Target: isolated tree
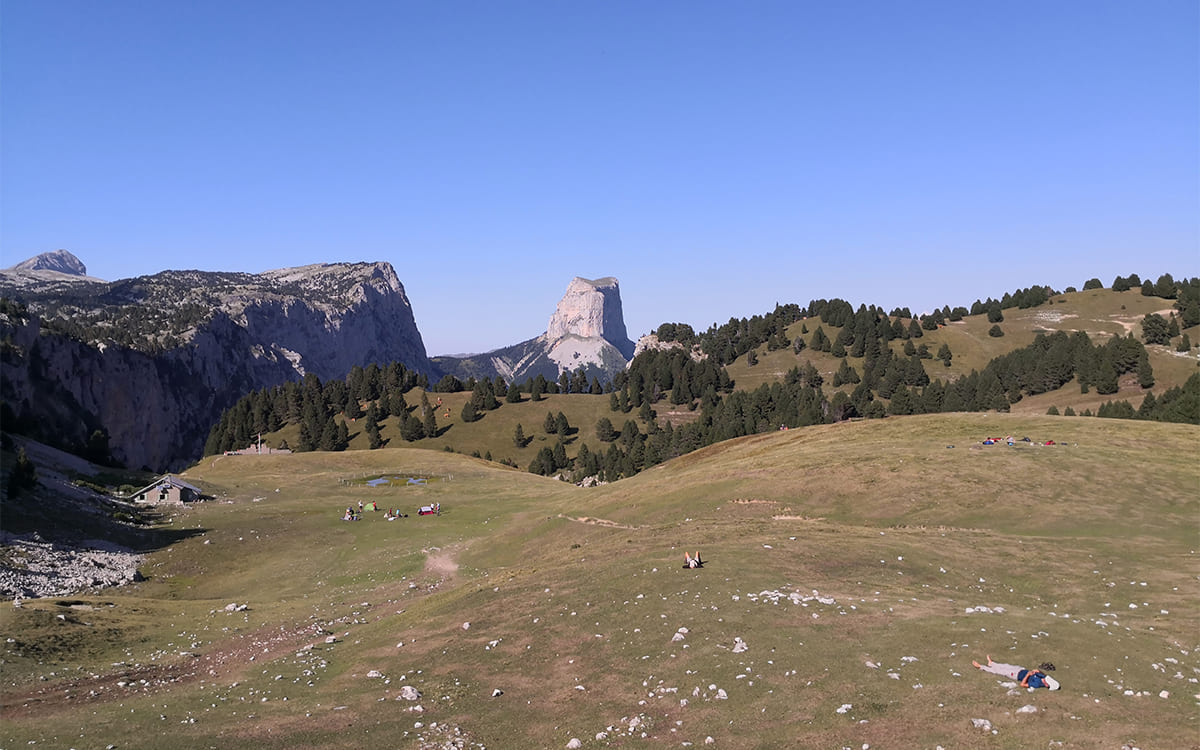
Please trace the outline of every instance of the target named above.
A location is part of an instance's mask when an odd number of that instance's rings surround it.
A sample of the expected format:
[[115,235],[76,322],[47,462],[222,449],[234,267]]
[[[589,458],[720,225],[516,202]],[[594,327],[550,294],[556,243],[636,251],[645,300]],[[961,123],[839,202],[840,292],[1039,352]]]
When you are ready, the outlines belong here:
[[804,340],[801,336],[797,336],[793,342],[793,349],[794,353],[798,355],[806,348],[806,344]]
[[1047,411],[1047,415],[1054,415],[1056,416],[1060,414],[1059,410],[1055,405],[1051,405]]
[[[1103,283],[1097,278],[1093,278],[1086,281],[1083,285],[1083,290],[1086,291],[1094,289],[1103,289]],[[1115,288],[1115,281],[1114,286]]]
[[555,417],[553,413],[548,411],[543,422],[543,431],[549,434],[555,434],[557,430]]
[[747,365],[752,367],[758,364],[758,358],[755,350],[752,349],[747,352],[746,362],[747,360]]
[[460,414],[461,420],[465,423],[471,423],[478,420],[479,416],[474,403],[470,400],[465,402]]
[[562,439],[566,437],[570,430],[570,426],[566,416],[560,410],[555,417],[555,433]]
[[526,444],[527,440],[522,426],[519,422],[515,427],[512,440],[514,445],[519,448],[523,448]]
[[1072,416],[1070,417],[1076,416],[1076,412],[1074,410],[1072,406],[1068,406],[1064,409],[1063,416]]
[[1169,324],[1167,320],[1157,313],[1151,313],[1144,316],[1142,323],[1143,339],[1146,344],[1168,344],[1170,339],[1169,332]]
[[1004,332],[999,325],[993,325],[988,332],[989,337],[1000,337],[1004,336]]
[[597,421],[596,428],[597,438],[603,442],[612,442],[617,436],[613,425],[610,419],[606,417],[602,417]]
[[1181,340],[1175,350],[1179,352],[1188,352],[1192,347],[1188,333],[1183,333]]

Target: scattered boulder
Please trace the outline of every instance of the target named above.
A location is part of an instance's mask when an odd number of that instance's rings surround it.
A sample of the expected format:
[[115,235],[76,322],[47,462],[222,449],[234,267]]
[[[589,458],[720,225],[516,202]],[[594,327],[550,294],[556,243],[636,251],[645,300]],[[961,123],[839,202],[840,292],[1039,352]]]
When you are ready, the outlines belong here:
[[566,745],[567,750],[576,750],[582,746],[582,742],[577,738],[571,738]]
[[415,701],[420,699],[421,693],[414,687],[410,685],[405,685],[400,689],[399,699],[410,701]]
[[988,732],[992,731],[992,725],[989,720],[982,718],[973,718],[971,721],[974,728],[978,729],[983,732]]

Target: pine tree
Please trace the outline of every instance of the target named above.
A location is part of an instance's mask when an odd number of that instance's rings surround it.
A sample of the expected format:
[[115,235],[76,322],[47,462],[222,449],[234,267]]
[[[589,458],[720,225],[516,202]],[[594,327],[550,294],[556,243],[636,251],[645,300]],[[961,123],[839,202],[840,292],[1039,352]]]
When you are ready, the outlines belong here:
[[549,434],[555,434],[557,430],[554,414],[548,411],[543,422],[543,431]]
[[988,332],[989,337],[1003,337],[1004,333],[999,325],[993,325]]
[[421,420],[412,413],[405,411],[400,418],[401,422],[401,436],[405,441],[412,442],[419,440],[425,437],[424,427]]
[[818,326],[812,337],[811,346],[812,350],[826,352],[831,348],[831,344],[822,327]]
[[1183,333],[1181,340],[1176,349],[1177,352],[1189,352],[1192,347],[1188,333]]
[[437,437],[438,433],[438,428],[435,410],[430,408],[425,411],[425,417],[423,421],[423,430],[426,437]]
[[326,421],[321,433],[318,443],[319,450],[324,451],[333,451],[337,450],[338,440],[338,429],[337,424],[332,416],[329,416]]
[[1139,361],[1137,370],[1139,381],[1139,385],[1144,389],[1152,388],[1155,383],[1155,379],[1148,355],[1143,351]]
[[617,437],[612,423],[610,419],[606,417],[602,417],[597,421],[596,430],[597,438],[603,442],[612,442]]
[[344,409],[344,414],[347,419],[358,419],[364,415],[357,397],[352,391],[348,391]]
[[1047,411],[1047,415],[1053,415],[1058,416],[1060,413],[1057,407],[1051,404]]
[[369,448],[373,450],[381,447],[383,443],[380,434],[375,403],[371,401],[366,412],[364,431],[367,436]]
[[566,416],[560,410],[555,417],[555,433],[562,439],[566,438],[570,430],[570,426]]
[[519,448],[523,448],[526,445],[527,441],[522,425],[519,422],[514,429],[513,438],[513,445]]
[[479,419],[478,413],[472,401],[469,400],[465,402],[460,414],[461,420],[465,423],[471,423]]
[[1169,330],[1170,326],[1167,320],[1157,313],[1151,313],[1144,316],[1142,323],[1142,327],[1143,339],[1146,344],[1165,344],[1169,343],[1170,337]]
[[952,362],[952,353],[947,343],[943,343],[940,347],[937,354],[937,358],[943,361],[944,367],[950,367]]

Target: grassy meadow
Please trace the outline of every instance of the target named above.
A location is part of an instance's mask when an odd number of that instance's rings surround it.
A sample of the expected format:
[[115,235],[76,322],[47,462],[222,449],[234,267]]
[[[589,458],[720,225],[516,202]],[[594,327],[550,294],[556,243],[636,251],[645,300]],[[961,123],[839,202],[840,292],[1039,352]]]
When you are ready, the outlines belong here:
[[[892,418],[762,434],[715,445],[610,485],[586,489],[450,452],[393,446],[376,451],[206,458],[183,475],[216,499],[174,511],[170,525],[195,534],[148,557],[142,583],[88,595],[4,605],[0,747],[237,748],[479,747],[498,748],[628,747],[1117,748],[1176,748],[1200,745],[1200,526],[1200,466],[1196,426],[1016,414],[961,414]],[[1027,692],[970,665],[987,657],[1029,666],[1052,661],[1063,690]],[[556,403],[552,395],[518,418],[510,404],[470,426],[495,425],[497,453],[519,418],[530,435]],[[360,501],[402,509],[409,517],[390,522],[377,512],[346,523],[341,512]],[[983,437],[1030,437],[1030,444],[981,446]],[[683,551],[701,551],[704,569],[683,569]],[[417,517],[417,506],[441,502],[442,516]],[[607,397],[594,397],[598,416],[607,415]],[[371,488],[365,481],[379,476],[399,480]]]

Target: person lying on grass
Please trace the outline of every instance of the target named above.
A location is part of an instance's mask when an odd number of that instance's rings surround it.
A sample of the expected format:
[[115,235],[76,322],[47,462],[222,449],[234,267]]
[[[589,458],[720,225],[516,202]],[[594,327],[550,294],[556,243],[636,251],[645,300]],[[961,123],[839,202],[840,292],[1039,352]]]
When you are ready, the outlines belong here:
[[994,662],[989,654],[986,666],[974,661],[972,662],[975,667],[983,671],[1003,676],[1017,681],[1022,687],[1033,688],[1045,687],[1051,690],[1058,690],[1060,686],[1057,680],[1047,675],[1039,669],[1026,669],[1019,666]]

